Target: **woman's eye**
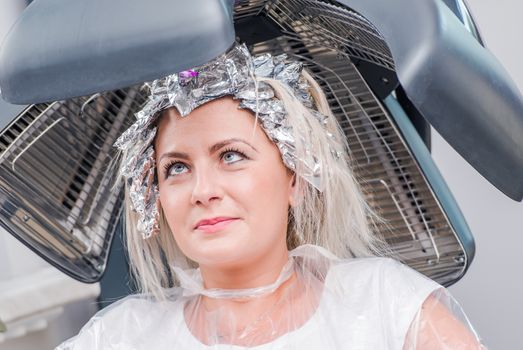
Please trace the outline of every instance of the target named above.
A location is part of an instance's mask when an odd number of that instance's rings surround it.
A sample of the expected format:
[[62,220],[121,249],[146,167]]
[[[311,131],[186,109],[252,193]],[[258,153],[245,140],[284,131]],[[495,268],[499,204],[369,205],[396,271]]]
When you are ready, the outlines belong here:
[[168,166],[167,169],[167,176],[174,176],[179,175],[187,171],[188,169],[186,165],[182,163],[175,163],[173,164]]
[[228,151],[224,153],[223,152],[222,159],[227,163],[234,163],[236,162],[244,159],[244,155],[239,152],[235,151]]

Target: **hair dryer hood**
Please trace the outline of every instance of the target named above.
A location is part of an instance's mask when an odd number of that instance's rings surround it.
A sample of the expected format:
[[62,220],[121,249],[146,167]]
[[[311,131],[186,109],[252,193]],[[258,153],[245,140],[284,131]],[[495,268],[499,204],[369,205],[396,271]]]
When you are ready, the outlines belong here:
[[181,0],[158,0],[148,1],[126,0],[93,0],[83,1],[46,0],[32,2],[22,13],[6,37],[0,52],[0,85],[2,97],[12,104],[27,104],[60,100],[116,89],[155,79],[205,63],[227,50],[234,42],[234,28],[232,22],[232,7],[228,0],[194,0],[189,2]]

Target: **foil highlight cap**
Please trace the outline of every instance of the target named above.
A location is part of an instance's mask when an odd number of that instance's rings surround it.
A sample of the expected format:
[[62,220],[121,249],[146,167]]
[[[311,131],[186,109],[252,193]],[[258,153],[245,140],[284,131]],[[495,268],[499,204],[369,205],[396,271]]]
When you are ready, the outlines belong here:
[[270,85],[255,78],[266,78],[278,80],[324,125],[327,117],[315,110],[309,90],[309,85],[301,75],[303,67],[301,63],[296,61],[288,61],[285,54],[274,56],[268,53],[252,57],[245,45],[236,43],[227,52],[200,66],[164,77],[145,84],[150,92],[148,100],[140,111],[135,114],[137,120],[115,141],[114,146],[124,153],[119,172],[128,182],[130,190],[131,208],[139,214],[138,231],[147,239],[158,232],[158,188],[155,175],[155,157],[153,143],[156,133],[156,122],[162,111],[174,106],[182,117],[186,117],[196,108],[210,101],[229,95],[240,101],[239,107],[251,110],[255,115],[267,136],[277,145],[285,165],[321,192],[322,184],[320,173],[321,165],[306,144],[303,154],[298,155],[292,126],[287,119],[287,112],[283,104],[275,95],[274,91]]

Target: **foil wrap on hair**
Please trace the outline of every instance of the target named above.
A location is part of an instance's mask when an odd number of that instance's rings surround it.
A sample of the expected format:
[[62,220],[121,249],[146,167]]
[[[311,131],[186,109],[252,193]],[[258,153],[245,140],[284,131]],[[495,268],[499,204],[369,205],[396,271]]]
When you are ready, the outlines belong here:
[[[256,77],[275,79],[285,84],[293,94],[306,107],[313,108],[312,99],[308,91],[309,86],[301,76],[302,66],[300,62],[286,62],[287,55],[274,56],[267,54],[252,57],[245,45],[236,44],[227,52],[202,66],[156,80],[149,84],[150,96],[143,109],[136,114],[137,121],[114,143],[125,154],[119,174],[131,181],[130,195],[133,208],[140,216],[139,231],[147,238],[154,233],[157,221],[158,209],[156,204],[158,196],[157,184],[153,181],[154,153],[152,142],[156,134],[156,121],[161,111],[174,106],[183,118],[197,107],[215,99],[228,95],[240,100],[240,108],[246,108],[254,112],[261,122],[261,126],[268,136],[278,147],[285,165],[321,191],[320,170],[321,166],[310,150],[306,150],[302,156],[297,156],[292,127],[287,120],[287,113],[281,101],[275,97],[273,89],[266,83],[257,81]],[[324,124],[326,118],[315,110],[311,110],[318,120]]]

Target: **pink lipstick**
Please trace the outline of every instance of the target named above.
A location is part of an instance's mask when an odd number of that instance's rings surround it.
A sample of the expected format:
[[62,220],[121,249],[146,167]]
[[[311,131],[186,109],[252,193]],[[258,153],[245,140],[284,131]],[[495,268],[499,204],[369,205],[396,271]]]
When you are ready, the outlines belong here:
[[196,230],[199,230],[205,233],[214,233],[222,230],[229,226],[232,223],[238,220],[238,218],[228,217],[217,217],[215,218],[202,220],[197,223],[195,227]]

